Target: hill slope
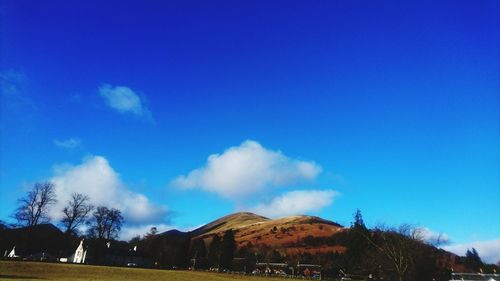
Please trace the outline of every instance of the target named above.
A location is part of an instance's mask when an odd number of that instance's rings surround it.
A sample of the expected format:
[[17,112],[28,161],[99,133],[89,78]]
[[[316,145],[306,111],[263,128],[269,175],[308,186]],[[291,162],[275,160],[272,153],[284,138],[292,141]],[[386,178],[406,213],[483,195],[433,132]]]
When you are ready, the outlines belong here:
[[215,234],[223,232],[229,229],[233,229],[233,230],[258,223],[269,221],[271,219],[248,212],[239,212],[237,213],[231,214],[218,219],[207,224],[199,228],[192,231],[193,236],[196,237],[202,235]]
[[14,245],[18,253],[24,253],[22,252],[31,253],[45,251],[54,255],[60,253],[64,246],[64,234],[55,226],[51,224],[41,224],[36,226],[8,229],[4,229],[0,231],[0,249],[2,252],[6,250],[10,251]]
[[245,246],[255,248],[263,247],[275,249],[286,254],[296,254],[304,252],[308,252],[312,254],[323,252],[344,252],[346,249],[341,246],[322,245],[318,246],[311,246],[304,242],[304,239],[308,237],[330,237],[334,234],[345,230],[342,226],[334,222],[313,216],[307,216],[303,215],[272,219],[267,218],[251,213],[243,212],[229,215],[209,223],[191,232],[192,239],[203,239],[208,244],[214,235],[222,236],[225,231],[229,229],[233,230],[235,235],[235,239],[239,248]]

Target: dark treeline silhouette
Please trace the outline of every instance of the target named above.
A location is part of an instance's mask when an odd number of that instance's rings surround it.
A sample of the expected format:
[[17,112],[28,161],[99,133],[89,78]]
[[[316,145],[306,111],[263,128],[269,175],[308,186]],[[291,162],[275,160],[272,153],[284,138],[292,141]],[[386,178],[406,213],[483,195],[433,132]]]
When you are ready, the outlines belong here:
[[469,251],[466,257],[462,258],[446,252],[425,242],[417,228],[405,225],[396,228],[380,227],[369,229],[365,226],[359,209],[354,216],[354,220],[350,228],[328,237],[318,237],[308,236],[297,242],[307,246],[313,247],[325,245],[339,245],[345,247],[345,252],[333,252],[317,254],[303,253],[296,255],[286,255],[283,249],[275,249],[269,246],[261,246],[255,247],[250,243],[240,247],[236,246],[233,230],[227,230],[221,235],[212,235],[208,237],[192,239],[189,233],[171,231],[160,234],[153,230],[142,238],[138,237],[130,242],[142,246],[157,266],[191,268],[199,269],[225,271],[245,271],[250,274],[255,267],[257,261],[271,263],[287,263],[291,266],[307,263],[318,264],[322,266],[323,276],[338,277],[341,272],[366,277],[371,276],[372,280],[406,280],[410,281],[427,280],[450,280],[450,265],[457,265],[465,271],[477,272],[480,268],[491,271],[496,266],[483,264],[475,250]]
[[[120,210],[103,206],[94,207],[91,203],[89,197],[83,194],[73,193],[62,210],[54,210],[54,205],[57,201],[54,184],[50,182],[34,183],[31,190],[23,197],[18,200],[18,206],[12,215],[15,223],[8,225],[2,222],[0,226],[0,248],[3,256],[15,246],[17,255],[32,259],[42,255],[44,260],[54,260],[58,257],[67,257],[74,253],[82,238],[86,238],[86,247],[91,249],[94,257],[98,257],[102,250],[111,239],[117,245],[121,245],[125,253],[129,246],[127,242],[115,241],[124,222],[123,217]],[[61,218],[58,224],[60,229],[50,223],[49,211],[60,212]],[[84,234],[78,230],[86,225]],[[116,246],[115,249],[121,248]]]
[[[116,240],[124,220],[120,210],[103,206],[94,207],[87,196],[80,194],[73,194],[62,211],[63,216],[59,224],[61,229],[49,224],[48,209],[57,201],[52,183],[39,183],[21,199],[13,217],[17,220],[14,228],[7,226],[4,222],[0,222],[0,249],[3,253],[15,246],[20,255],[38,258],[41,252],[48,261],[57,257],[70,257],[84,237],[89,259],[85,263],[108,265],[129,265],[159,268],[190,268],[203,270],[253,272],[257,263],[286,263],[290,266],[301,264],[321,264],[323,277],[337,277],[341,275],[351,274],[366,277],[371,276],[371,280],[417,281],[422,280],[449,280],[452,266],[465,272],[492,271],[497,266],[484,264],[475,249],[468,250],[465,257],[459,257],[436,247],[424,240],[419,229],[406,225],[395,227],[380,226],[372,229],[366,227],[360,210],[356,211],[350,228],[346,228],[327,237],[305,236],[278,249],[266,244],[253,245],[249,242],[238,245],[235,238],[235,230],[230,229],[218,234],[200,235],[199,229],[192,232],[183,232],[176,230],[159,233],[157,228],[153,227],[150,231],[127,242]],[[305,252],[291,255],[286,253],[287,247],[316,248],[326,246],[337,246],[345,250],[335,252],[317,253]],[[83,226],[87,228],[86,232],[77,231]],[[276,234],[277,229],[269,230]]]

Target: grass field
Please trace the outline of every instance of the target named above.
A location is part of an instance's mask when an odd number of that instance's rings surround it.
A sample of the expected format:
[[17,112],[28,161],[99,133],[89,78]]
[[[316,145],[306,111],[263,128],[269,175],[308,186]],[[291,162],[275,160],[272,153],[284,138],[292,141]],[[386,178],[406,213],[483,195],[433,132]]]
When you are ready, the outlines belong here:
[[149,269],[129,268],[81,265],[50,263],[28,262],[4,261],[0,261],[0,280],[46,280],[77,281],[82,280],[91,281],[115,281],[124,280],[128,281],[143,280],[151,281],[158,280],[201,281],[221,281],[238,280],[261,281],[275,281],[284,279],[267,278],[203,272],[181,271],[173,271]]

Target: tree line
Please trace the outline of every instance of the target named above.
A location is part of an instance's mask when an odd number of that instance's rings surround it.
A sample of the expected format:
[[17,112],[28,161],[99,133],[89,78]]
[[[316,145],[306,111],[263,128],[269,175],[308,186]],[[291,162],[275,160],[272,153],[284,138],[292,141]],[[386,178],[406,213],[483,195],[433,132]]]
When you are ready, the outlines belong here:
[[[195,239],[190,232],[171,231],[164,233],[158,233],[158,229],[154,227],[142,237],[138,236],[129,241],[125,247],[138,246],[142,255],[152,261],[152,266],[161,267],[177,267],[182,268],[193,267],[197,269],[240,270],[252,271],[257,261],[264,262],[287,262],[291,265],[299,263],[308,263],[321,264],[324,276],[337,276],[342,273],[364,276],[372,276],[374,280],[444,280],[450,280],[450,264],[457,264],[470,271],[477,272],[482,269],[491,271],[493,265],[484,265],[475,249],[468,250],[465,257],[457,257],[435,247],[441,241],[435,241],[431,244],[424,240],[423,233],[416,228],[409,225],[394,227],[379,226],[371,229],[366,227],[361,213],[358,209],[354,214],[351,227],[327,237],[307,236],[296,242],[307,246],[320,247],[324,245],[344,246],[345,251],[311,254],[307,252],[287,256],[286,248],[278,249],[265,245],[254,245],[250,243],[237,247],[234,231],[230,229],[219,235]],[[109,240],[116,239],[124,221],[120,210],[103,206],[94,206],[88,196],[74,192],[61,211],[61,218],[58,223],[66,234],[74,237],[84,234],[98,240]],[[48,182],[34,184],[31,190],[18,201],[19,205],[13,214],[18,226],[32,226],[50,222],[49,211],[57,201],[54,184]],[[86,228],[85,233],[79,233],[82,228]]]
[[[113,239],[117,238],[123,224],[124,219],[120,210],[115,208],[110,208],[106,206],[94,206],[91,202],[89,197],[81,193],[73,193],[61,211],[61,218],[58,223],[67,235],[79,236],[79,228],[85,228],[88,236],[93,238],[102,239]],[[51,222],[49,212],[58,199],[55,192],[55,187],[53,183],[49,182],[42,182],[40,183],[35,183],[25,196],[18,200],[18,206],[12,216],[16,221],[15,227],[28,227]]]

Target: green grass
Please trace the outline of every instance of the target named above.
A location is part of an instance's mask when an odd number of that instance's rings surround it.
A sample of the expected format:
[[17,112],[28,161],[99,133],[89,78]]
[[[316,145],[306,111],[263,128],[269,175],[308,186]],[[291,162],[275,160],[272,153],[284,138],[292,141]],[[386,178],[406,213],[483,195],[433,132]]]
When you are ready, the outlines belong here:
[[275,281],[284,279],[267,278],[237,275],[212,273],[206,272],[179,271],[148,269],[98,266],[51,263],[8,261],[0,261],[0,280],[31,280],[84,281],[82,280],[91,281],[115,281],[129,281],[142,280],[153,281],[157,280],[190,281],[221,281],[238,280],[261,281]]

